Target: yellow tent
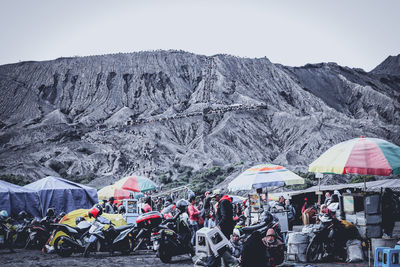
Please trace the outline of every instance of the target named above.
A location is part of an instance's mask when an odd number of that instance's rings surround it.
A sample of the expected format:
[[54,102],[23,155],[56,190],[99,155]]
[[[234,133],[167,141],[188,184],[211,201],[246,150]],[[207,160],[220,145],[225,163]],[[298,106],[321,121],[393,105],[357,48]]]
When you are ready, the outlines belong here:
[[[74,227],[76,226],[75,219],[80,216],[84,217],[86,220],[90,222],[94,220],[89,218],[88,213],[89,209],[79,209],[77,210],[71,211],[71,212],[64,216],[60,222],[61,223]],[[121,214],[109,214],[105,213],[100,216],[102,216],[112,221],[115,225],[115,227],[120,227],[118,226],[126,225],[126,221],[123,218]],[[56,238],[62,235],[66,235],[63,231],[58,231],[54,236],[50,237],[50,241],[49,243],[52,247]]]

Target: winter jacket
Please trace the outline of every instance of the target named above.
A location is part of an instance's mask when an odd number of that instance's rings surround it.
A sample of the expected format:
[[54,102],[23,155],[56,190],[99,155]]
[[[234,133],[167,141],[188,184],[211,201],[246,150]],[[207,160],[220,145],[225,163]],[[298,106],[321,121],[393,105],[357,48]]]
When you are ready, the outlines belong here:
[[189,220],[193,222],[193,221],[198,222],[199,218],[199,212],[197,208],[192,204],[190,204],[188,208]]
[[229,237],[232,232],[234,227],[233,216],[233,212],[231,200],[229,196],[225,195],[220,199],[217,210],[216,219],[216,223],[221,229],[225,236]]

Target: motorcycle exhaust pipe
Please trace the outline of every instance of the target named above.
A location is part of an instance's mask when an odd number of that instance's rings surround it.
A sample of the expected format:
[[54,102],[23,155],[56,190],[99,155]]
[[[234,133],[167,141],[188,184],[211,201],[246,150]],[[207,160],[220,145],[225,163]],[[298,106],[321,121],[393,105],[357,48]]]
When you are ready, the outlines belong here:
[[83,246],[74,240],[66,236],[63,236],[59,239],[62,240],[64,242],[65,242],[73,246],[84,249],[86,247],[84,246]]

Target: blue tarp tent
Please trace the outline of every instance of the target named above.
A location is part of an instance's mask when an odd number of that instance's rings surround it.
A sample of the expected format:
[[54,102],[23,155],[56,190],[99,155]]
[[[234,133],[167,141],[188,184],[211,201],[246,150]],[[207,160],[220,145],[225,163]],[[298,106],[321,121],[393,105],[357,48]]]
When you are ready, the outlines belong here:
[[42,210],[38,193],[32,190],[25,188],[0,180],[0,210],[7,210],[8,214],[17,215],[21,211],[25,211],[35,217],[40,218],[42,217]]
[[91,208],[94,204],[98,203],[97,193],[96,189],[76,183],[61,178],[50,176],[47,177],[27,185],[23,187],[38,192],[42,205],[43,214],[45,214],[48,208],[54,208],[57,214],[61,212],[69,212],[78,209],[86,209]]

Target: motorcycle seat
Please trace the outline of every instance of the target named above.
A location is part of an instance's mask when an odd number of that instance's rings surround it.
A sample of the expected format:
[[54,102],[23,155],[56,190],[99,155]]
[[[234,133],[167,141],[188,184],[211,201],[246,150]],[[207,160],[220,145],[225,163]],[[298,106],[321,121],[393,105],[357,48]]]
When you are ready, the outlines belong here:
[[121,226],[115,228],[115,230],[119,232],[123,231],[132,227],[132,226],[133,225],[130,224]]
[[260,223],[262,224],[259,224],[252,226],[243,227],[242,229],[243,233],[248,234],[249,234],[266,226],[266,224],[264,223]]

